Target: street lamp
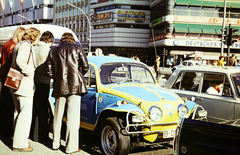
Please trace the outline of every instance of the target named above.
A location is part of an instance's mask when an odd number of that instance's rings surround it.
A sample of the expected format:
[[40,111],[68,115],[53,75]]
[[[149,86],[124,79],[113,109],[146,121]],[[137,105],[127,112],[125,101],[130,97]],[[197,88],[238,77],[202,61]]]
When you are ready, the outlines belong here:
[[88,23],[89,27],[89,39],[88,37],[89,43],[89,54],[91,51],[91,25],[90,21],[88,17],[83,10],[74,5],[67,2],[67,4],[78,9],[84,14],[87,19],[89,24]]
[[19,14],[16,14],[19,16],[26,19],[31,22],[32,25],[34,23],[29,19],[28,18],[23,16]]

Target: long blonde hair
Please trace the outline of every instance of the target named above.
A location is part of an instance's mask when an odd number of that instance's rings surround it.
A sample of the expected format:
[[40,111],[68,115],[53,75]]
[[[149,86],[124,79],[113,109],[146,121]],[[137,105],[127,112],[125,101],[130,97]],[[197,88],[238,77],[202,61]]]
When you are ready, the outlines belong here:
[[26,31],[27,30],[23,27],[19,27],[14,31],[13,38],[15,39],[19,42],[21,42],[22,41],[22,37],[23,35]]
[[22,40],[28,40],[32,43],[36,41],[38,37],[39,39],[41,34],[40,30],[36,29],[38,28],[31,27],[29,28],[27,28],[25,33],[24,34],[22,38]]

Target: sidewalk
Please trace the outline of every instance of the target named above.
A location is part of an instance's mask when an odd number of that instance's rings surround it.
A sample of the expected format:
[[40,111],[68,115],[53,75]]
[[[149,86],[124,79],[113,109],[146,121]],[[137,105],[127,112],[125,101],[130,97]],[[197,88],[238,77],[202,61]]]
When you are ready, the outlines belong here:
[[[0,155],[26,155],[24,154],[31,155],[66,155],[65,150],[65,141],[61,140],[61,146],[59,150],[57,151],[53,151],[51,145],[52,147],[52,141],[44,143],[35,142],[31,140],[28,141],[31,143],[31,148],[32,146],[34,150],[31,152],[13,152],[12,149],[12,139],[7,139],[1,138],[0,141]],[[90,155],[90,154],[82,150],[80,152],[76,153],[72,153],[72,154],[77,155]],[[49,134],[49,135],[52,140],[52,133]]]

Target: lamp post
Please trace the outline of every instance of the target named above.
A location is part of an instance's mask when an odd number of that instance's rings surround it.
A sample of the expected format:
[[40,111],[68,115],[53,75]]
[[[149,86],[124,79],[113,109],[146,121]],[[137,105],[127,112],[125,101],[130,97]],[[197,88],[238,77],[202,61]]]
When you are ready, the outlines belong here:
[[91,25],[90,21],[88,17],[83,10],[74,5],[67,2],[67,4],[78,9],[84,14],[87,19],[89,24],[88,23],[89,27],[89,39],[88,37],[89,43],[89,52],[91,52]]
[[226,14],[226,0],[224,0],[224,12],[223,19],[222,28],[222,33],[221,46],[221,51],[220,55],[223,56],[224,50],[224,42],[223,44],[224,40],[223,42],[224,38],[224,35],[226,35],[226,32],[223,31],[225,28],[225,20],[226,16],[225,18]]
[[34,23],[29,19],[28,18],[23,16],[19,14],[16,14],[19,16],[26,19],[31,22],[32,25]]

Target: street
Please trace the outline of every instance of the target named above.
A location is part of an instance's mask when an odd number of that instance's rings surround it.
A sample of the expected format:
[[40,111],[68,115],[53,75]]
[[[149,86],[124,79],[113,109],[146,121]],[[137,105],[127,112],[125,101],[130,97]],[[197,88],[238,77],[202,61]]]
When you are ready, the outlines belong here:
[[[160,155],[158,154],[165,155],[173,155],[172,142],[169,143],[171,144],[165,144],[161,145],[157,144],[149,146],[137,148],[130,151],[129,155]],[[81,135],[80,138],[80,148],[83,150],[78,153],[74,153],[74,154],[85,155],[96,155],[101,154],[101,152],[96,140],[95,139],[94,135],[89,134],[84,131]],[[52,142],[41,143],[32,141],[33,140],[29,140],[29,141],[34,149],[33,152],[26,153],[29,155],[61,155],[65,154],[65,142],[63,139],[61,142],[61,146],[59,150],[54,152],[51,148],[51,146]],[[17,152],[13,152],[12,149],[12,139],[6,139],[2,138],[0,141],[0,154],[3,155],[14,155],[19,153]],[[49,135],[52,140],[52,134],[50,131]]]

